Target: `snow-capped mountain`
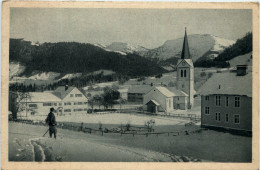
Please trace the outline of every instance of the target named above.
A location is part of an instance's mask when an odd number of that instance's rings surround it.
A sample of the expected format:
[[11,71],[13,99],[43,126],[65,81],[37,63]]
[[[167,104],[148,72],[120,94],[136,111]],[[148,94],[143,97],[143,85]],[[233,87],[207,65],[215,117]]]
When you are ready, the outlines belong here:
[[132,45],[127,43],[119,42],[114,42],[112,43],[104,48],[104,49],[116,52],[131,53],[137,52],[137,53],[141,52],[145,52],[149,50],[144,47],[137,45]]
[[[202,34],[204,35],[198,34],[194,34],[192,35],[188,35],[189,48],[193,61],[195,61],[202,57],[215,57],[222,51],[227,47],[235,43],[235,41],[222,38],[207,34]],[[183,43],[183,38],[179,38],[179,39],[170,40],[166,41],[163,45],[157,48],[149,50],[147,52],[143,54],[143,56],[148,57],[156,57],[162,59],[168,59],[174,57],[178,58],[180,57]],[[205,56],[203,55],[208,54]]]

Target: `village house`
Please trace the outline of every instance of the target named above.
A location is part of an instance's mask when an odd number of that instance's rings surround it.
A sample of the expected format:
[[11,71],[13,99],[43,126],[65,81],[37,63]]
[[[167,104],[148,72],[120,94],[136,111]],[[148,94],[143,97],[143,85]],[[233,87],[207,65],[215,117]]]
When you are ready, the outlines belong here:
[[54,107],[57,112],[58,115],[74,114],[87,112],[88,106],[88,100],[83,91],[77,88],[78,87],[59,86],[55,91],[51,92],[29,92],[29,97],[25,98],[21,100],[21,105],[26,108],[25,111],[27,114],[34,115],[45,115],[49,113],[49,108]]
[[175,109],[189,109],[193,106],[194,100],[194,68],[189,49],[187,34],[186,30],[185,28],[185,32],[182,51],[181,55],[181,59],[179,59],[176,66],[177,74],[177,88],[161,87],[155,87],[151,90],[150,90],[144,95],[143,106],[145,111],[156,113],[159,111],[166,112],[170,112],[174,110]]
[[247,66],[241,66],[241,65],[237,67],[236,72],[217,73],[210,78],[200,89],[199,92],[201,95],[201,126],[203,127],[215,129],[224,129],[232,131],[240,132],[242,131],[252,133],[252,72],[247,72]]
[[142,104],[143,102],[144,95],[148,92],[154,87],[150,85],[134,85],[132,86],[128,89],[127,96],[127,98],[128,102],[133,103],[137,103]]

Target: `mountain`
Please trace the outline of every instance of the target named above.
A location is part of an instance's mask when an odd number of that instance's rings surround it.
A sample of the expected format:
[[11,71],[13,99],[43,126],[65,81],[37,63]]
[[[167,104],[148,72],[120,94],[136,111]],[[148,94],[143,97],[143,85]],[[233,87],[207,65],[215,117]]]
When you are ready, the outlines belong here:
[[119,42],[114,42],[104,48],[107,50],[118,52],[129,53],[142,53],[147,51],[149,50],[144,47],[137,45],[132,45],[127,43]]
[[[188,35],[188,39],[190,51],[193,61],[195,61],[202,57],[205,58],[213,58],[215,57],[222,51],[227,47],[235,43],[233,42],[235,41],[225,39],[215,36],[207,34],[195,34],[191,35]],[[170,58],[180,58],[183,42],[183,38],[179,38],[179,39],[170,40],[166,41],[163,45],[157,48],[149,50],[143,54],[142,55],[142,56],[150,58],[158,58],[162,60],[166,60]]]
[[[245,64],[244,60],[248,61],[246,60],[251,59],[247,57],[251,55],[248,53],[252,52],[252,32],[248,33],[243,37],[244,38],[239,39],[232,45],[228,47],[223,50],[215,57],[215,56],[211,58],[209,57],[202,57],[194,63],[194,66],[199,67],[228,67],[232,64],[233,66],[235,62],[239,64],[239,62],[240,61],[233,59],[238,57],[242,59],[243,57],[243,60],[241,60],[241,64]],[[230,63],[228,62],[231,61],[236,61],[232,63]],[[247,54],[248,54],[248,55],[244,55]]]
[[[61,76],[66,74],[77,73],[82,73],[86,74],[92,72],[100,70],[111,70],[117,74],[130,76],[130,77],[154,75],[165,72],[165,70],[155,62],[148,59],[140,56],[136,54],[131,54],[123,55],[119,53],[107,51],[95,45],[82,43],[70,42],[46,43],[40,44],[36,46],[31,44],[31,42],[20,39],[10,39],[10,62],[17,63],[25,67],[23,73],[19,73],[27,77],[31,76],[31,78],[52,77],[60,73]],[[51,74],[47,73],[51,71]],[[12,67],[10,71],[12,72]]]

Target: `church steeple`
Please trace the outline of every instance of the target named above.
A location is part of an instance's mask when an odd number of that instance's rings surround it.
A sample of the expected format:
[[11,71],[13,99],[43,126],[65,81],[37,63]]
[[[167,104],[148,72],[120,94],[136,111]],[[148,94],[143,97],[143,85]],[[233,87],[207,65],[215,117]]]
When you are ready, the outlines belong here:
[[191,59],[189,48],[187,35],[186,28],[185,26],[185,33],[184,37],[183,46],[182,50],[181,59]]

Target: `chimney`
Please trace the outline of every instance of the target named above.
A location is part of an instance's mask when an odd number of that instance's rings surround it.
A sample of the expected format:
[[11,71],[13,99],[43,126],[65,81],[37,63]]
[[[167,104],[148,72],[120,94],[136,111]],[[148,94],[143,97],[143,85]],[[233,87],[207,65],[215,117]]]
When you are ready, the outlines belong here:
[[239,76],[243,76],[247,74],[247,65],[237,65],[237,74],[235,75]]
[[65,85],[65,92],[68,88],[68,85]]

